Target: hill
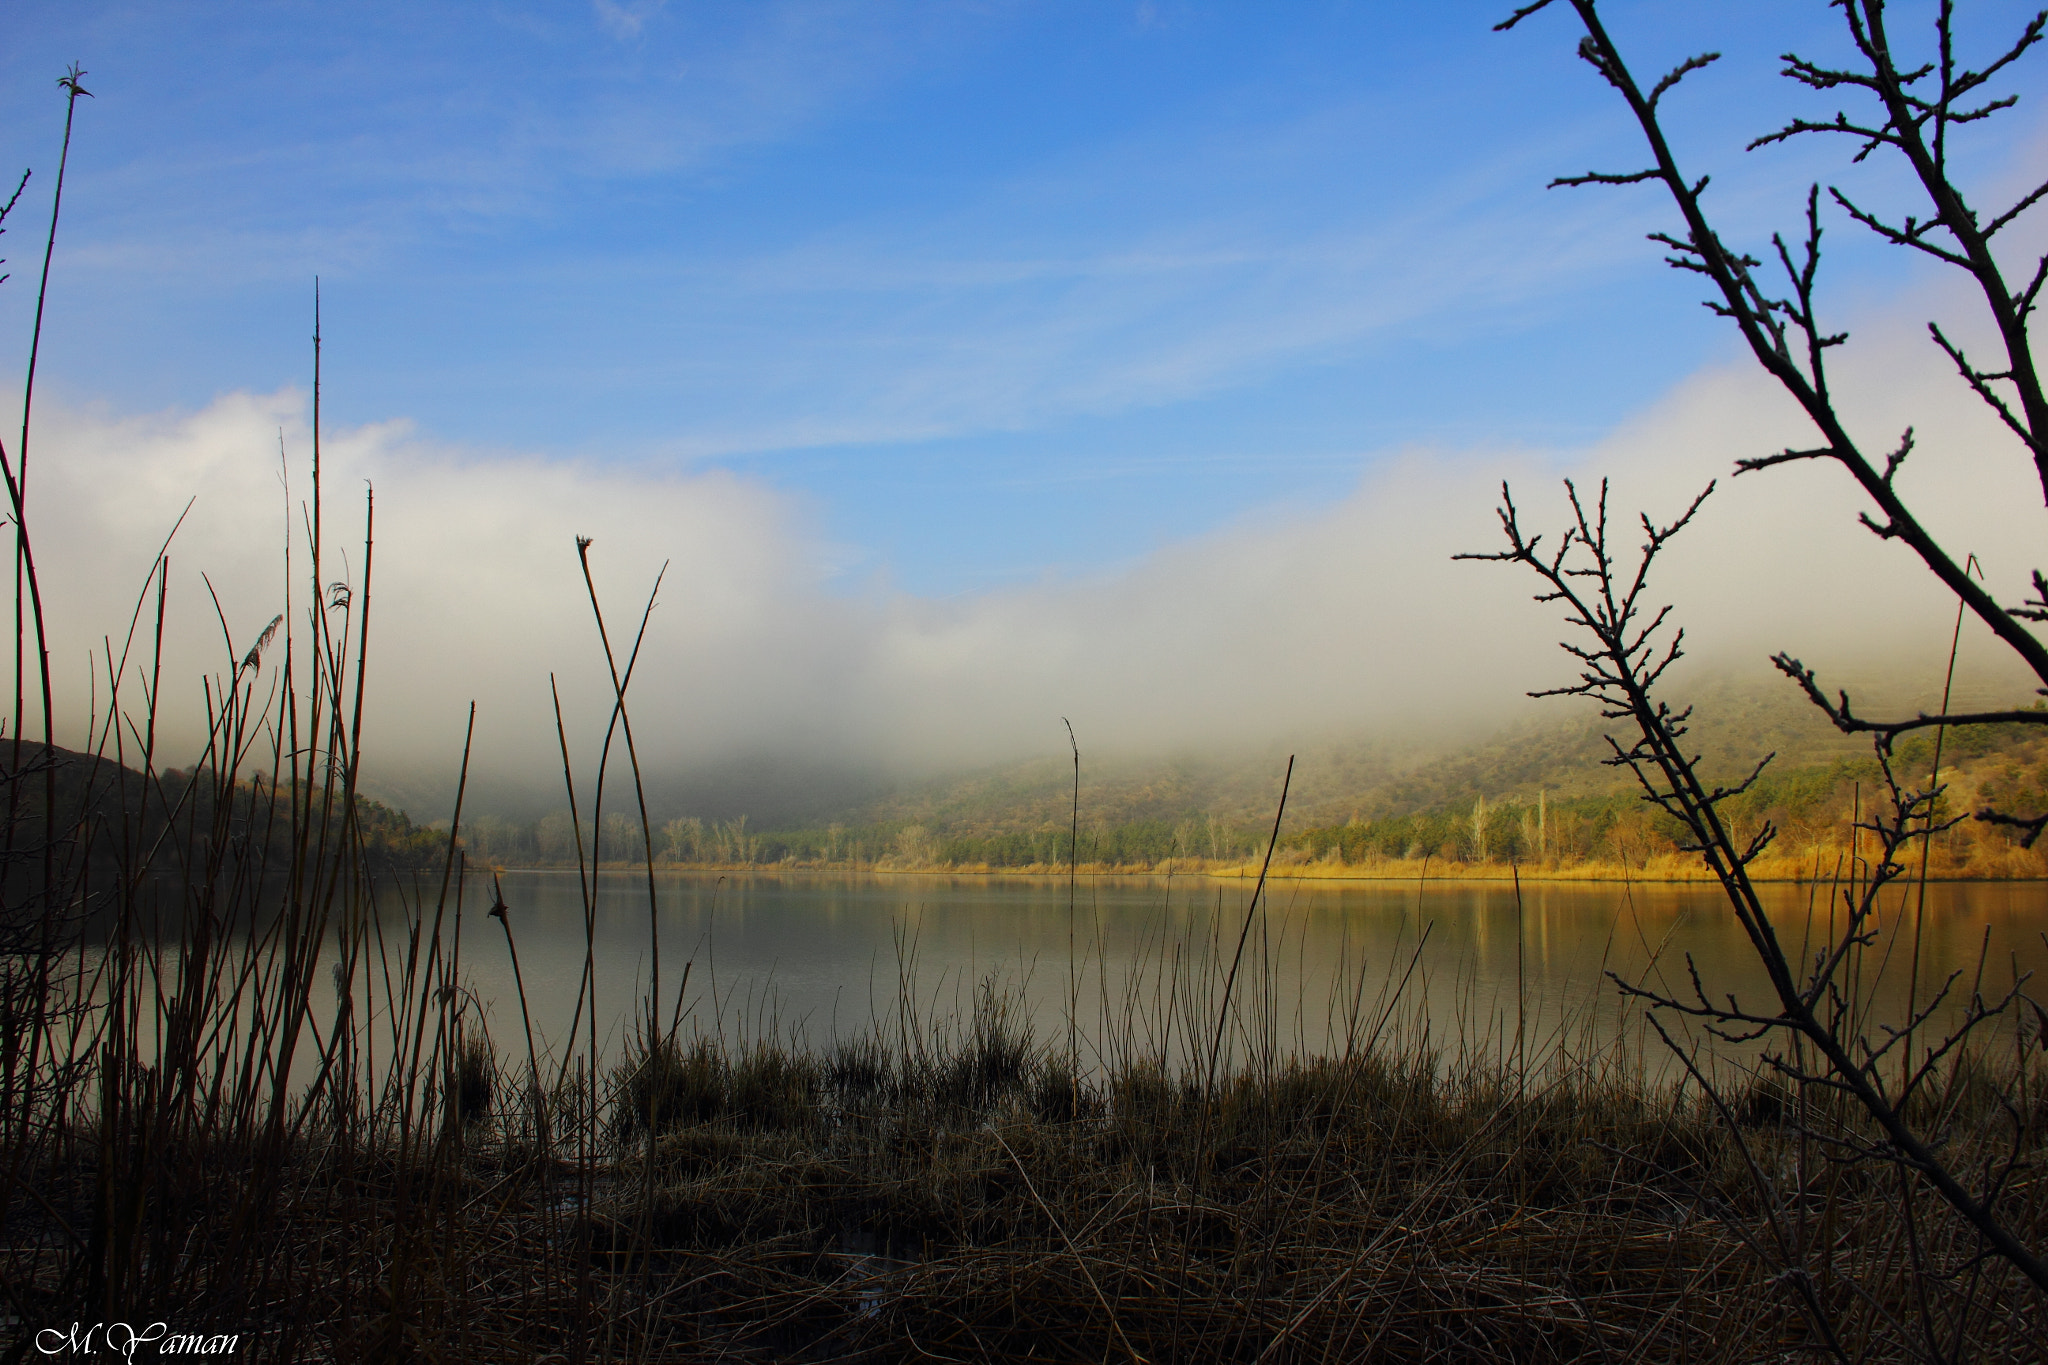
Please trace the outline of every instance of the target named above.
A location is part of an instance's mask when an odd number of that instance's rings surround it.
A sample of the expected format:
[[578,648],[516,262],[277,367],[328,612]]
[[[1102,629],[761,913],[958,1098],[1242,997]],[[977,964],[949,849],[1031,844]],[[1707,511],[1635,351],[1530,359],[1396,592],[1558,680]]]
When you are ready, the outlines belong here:
[[[1257,855],[1269,835],[1287,755],[1277,748],[1257,753],[1082,756],[1077,817],[1073,757],[1065,753],[915,782],[826,809],[824,817],[776,825],[656,806],[654,842],[658,862],[704,866],[822,866],[1056,869],[1075,857],[1070,836],[1078,823],[1079,862],[1101,868],[1232,867]],[[1582,872],[1659,866],[1681,876],[1671,831],[1639,800],[1633,776],[1608,764],[1610,723],[1584,705],[1562,702],[1522,723],[1466,744],[1386,737],[1330,739],[1298,748],[1283,830],[1283,865],[1347,869],[1375,866],[1393,876],[1420,859],[1505,868],[1505,860]],[[1774,823],[1808,863],[1822,849],[1851,843],[1849,825],[1880,779],[1866,739],[1840,734],[1783,679],[1743,682],[1722,678],[1690,688],[1699,716],[1691,732],[1710,779],[1737,782],[1767,753],[1776,756],[1758,787],[1729,809],[1744,821]],[[2017,800],[2038,786],[2043,756],[2026,726],[1950,735],[1943,761],[1953,803],[2000,793]],[[579,831],[564,810],[528,823],[482,816],[463,831],[472,855],[505,865],[574,865]],[[1985,828],[1952,836],[1950,846],[2003,875],[2033,875],[2030,861],[2013,862],[2010,836]],[[641,856],[638,827],[617,811],[607,814],[602,846],[607,864]],[[1900,747],[1902,764],[1925,780],[1933,743],[1925,734]],[[1963,689],[1968,705],[2011,705],[2013,699],[1986,683]],[[1883,678],[1856,687],[1875,707],[1887,703]]]

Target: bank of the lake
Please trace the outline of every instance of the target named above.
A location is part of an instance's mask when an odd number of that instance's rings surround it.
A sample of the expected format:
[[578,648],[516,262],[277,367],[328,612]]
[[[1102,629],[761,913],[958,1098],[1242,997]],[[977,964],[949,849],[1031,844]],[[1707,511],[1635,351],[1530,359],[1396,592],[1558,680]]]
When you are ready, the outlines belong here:
[[[1470,862],[1451,859],[1371,859],[1357,864],[1329,858],[1288,857],[1266,865],[1262,860],[1170,859],[1147,865],[1085,862],[1071,868],[1064,864],[915,863],[896,860],[871,862],[789,859],[773,862],[663,859],[654,863],[656,874],[948,876],[1066,880],[1070,875],[1088,879],[1202,877],[1236,882],[1263,876],[1280,881],[1497,882],[1716,883],[1715,874],[1694,854],[1660,854],[1632,863],[1594,861]],[[1968,860],[1930,859],[1923,874],[1919,859],[1912,859],[1904,880],[1939,882],[2048,882],[2048,858],[2029,850],[2014,850],[2012,856],[1986,856]],[[1865,850],[1811,849],[1804,857],[1761,858],[1748,869],[1753,883],[1848,884],[1869,874]],[[575,872],[575,863],[528,862],[484,865],[499,872]],[[605,863],[603,872],[646,871],[645,862]]]

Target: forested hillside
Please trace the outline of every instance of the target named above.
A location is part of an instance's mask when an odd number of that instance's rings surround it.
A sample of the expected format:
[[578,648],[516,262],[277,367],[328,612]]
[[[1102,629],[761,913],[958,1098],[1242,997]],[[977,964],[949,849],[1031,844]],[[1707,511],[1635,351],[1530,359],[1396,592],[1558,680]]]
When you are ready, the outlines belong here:
[[[797,828],[756,828],[750,821],[657,810],[650,841],[623,810],[605,814],[601,839],[562,811],[528,823],[484,815],[467,825],[463,840],[474,857],[506,866],[573,866],[580,855],[612,866],[640,862],[649,841],[658,866],[1060,870],[1069,865],[1077,832],[1079,864],[1102,870],[1237,869],[1263,855],[1287,757],[1277,752],[1150,759],[1082,754],[1077,812],[1072,753],[926,782]],[[1427,862],[1441,873],[1501,874],[1514,864],[1530,874],[1688,876],[1700,872],[1661,816],[1639,798],[1631,775],[1604,762],[1611,754],[1600,718],[1581,713],[1539,717],[1477,743],[1328,742],[1299,748],[1276,862],[1297,875],[1417,875]],[[1750,789],[1724,808],[1745,840],[1768,822],[1779,832],[1759,871],[1777,877],[1824,875],[1864,851],[1852,828],[1883,797],[1883,777],[1866,741],[1836,733],[1791,687],[1700,686],[1694,739],[1715,779],[1735,784],[1768,752],[1778,755]],[[1986,804],[2032,811],[2048,800],[2048,747],[2028,726],[2011,726],[1943,736],[1944,813],[1967,815]],[[1965,819],[1935,842],[1931,868],[1943,875],[2041,876],[2048,866],[2014,831]],[[1894,766],[1903,784],[1926,785],[1932,774],[1936,736],[1923,732],[1900,744]]]

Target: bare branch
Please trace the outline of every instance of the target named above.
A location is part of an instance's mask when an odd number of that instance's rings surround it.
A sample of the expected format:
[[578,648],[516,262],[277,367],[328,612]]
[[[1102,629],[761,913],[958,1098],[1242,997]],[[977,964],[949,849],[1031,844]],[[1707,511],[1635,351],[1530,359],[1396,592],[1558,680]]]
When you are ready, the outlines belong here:
[[1910,455],[1914,447],[1915,439],[1913,428],[1908,427],[1902,435],[1901,441],[1887,457],[1882,477],[1887,486],[1891,484],[1896,473]]
[[1661,178],[1661,172],[1653,168],[1633,173],[1609,173],[1589,172],[1583,175],[1557,178],[1550,182],[1545,188],[1569,187],[1590,184],[1625,185]]
[[1652,90],[1646,102],[1653,112],[1664,94],[1679,83],[1687,75],[1694,71],[1704,68],[1719,59],[1721,54],[1717,52],[1710,52],[1688,58],[1662,78]]
[[1984,237],[1988,240],[2048,195],[2048,181],[2039,186],[2016,202],[2014,206],[1994,219],[1983,230]]
[[2048,814],[2035,817],[2017,817],[1986,807],[1975,812],[1973,818],[1978,821],[2023,830],[2024,834],[2019,846],[2023,849],[2031,849],[2048,825]]
[[1736,474],[1753,472],[1786,463],[1811,459],[1834,458],[1837,454],[1830,446],[1811,449],[1787,449],[1769,456],[1740,458],[1736,463]]
[[1526,18],[1530,17],[1548,7],[1555,0],[1532,0],[1532,2],[1518,8],[1506,19],[1496,24],[1493,31],[1500,32],[1511,30]]
[[1948,123],[1961,124],[1979,121],[2001,110],[2012,107],[2018,103],[2018,96],[2009,96],[1988,103],[1973,110],[1949,113],[1945,116]]
[[[1727,801],[1756,782],[1761,765],[1739,787],[1707,787],[1683,741],[1687,712],[1675,712],[1652,692],[1682,649],[1667,608],[1651,610],[1644,596],[1652,562],[1697,506],[1666,528],[1644,519],[1645,542],[1632,563],[1621,563],[1609,545],[1605,485],[1596,505],[1567,484],[1571,525],[1548,557],[1539,557],[1505,500],[1500,518],[1510,544],[1492,558],[1526,563],[1542,582],[1538,600],[1556,604],[1581,637],[1565,644],[1579,679],[1550,692],[1593,700],[1607,719],[1631,722],[1632,743],[1609,738],[1610,763],[1631,769],[1643,798],[1676,821],[1721,886],[1770,983],[1776,1009],[1710,999],[1691,959],[1692,1000],[1622,986],[1630,995],[1701,1020],[1710,1035],[1737,1040],[1777,1037],[1793,1046],[1768,1058],[1784,1075],[1821,1085],[1853,1102],[1873,1127],[1827,1135],[1836,1152],[1883,1159],[1917,1175],[2004,1260],[2048,1293],[2048,1265],[2004,1222],[1993,1192],[1979,1198],[1907,1116],[1903,1103],[1974,1025],[2011,1001],[1988,1006],[1973,993],[1963,1027],[1924,1056],[1910,1042],[1948,995],[1909,1005],[1901,1029],[1880,1043],[1861,1031],[1862,973],[1843,969],[1874,942],[1876,896],[1905,873],[1902,852],[1963,820],[1938,808],[1943,789],[1906,791],[1891,770],[1890,750],[1898,735],[1926,727],[2048,723],[2048,711],[1998,711],[1870,721],[1855,715],[1846,692],[1831,701],[1805,666],[1784,653],[1773,660],[1841,730],[1873,735],[1883,799],[1854,821],[1876,844],[1844,893],[1848,919],[1798,975],[1746,870],[1775,833],[1769,826],[1739,846],[1720,814]],[[1683,229],[1653,234],[1671,265],[1712,281],[1706,305],[1735,324],[1754,356],[1812,420],[1819,439],[1736,462],[1738,474],[1806,459],[1831,458],[1848,470],[1872,502],[1858,520],[1881,538],[1898,539],[2048,685],[2048,650],[2022,622],[2048,619],[2048,582],[2034,575],[2035,599],[2009,612],[1929,533],[1896,488],[1896,475],[1915,448],[1911,428],[1882,460],[1863,453],[1829,392],[1823,358],[1844,336],[1821,328],[1814,301],[1821,235],[1818,186],[1809,187],[1804,251],[1772,238],[1791,293],[1773,298],[1758,284],[1756,259],[1724,245],[1702,208],[1706,180],[1683,174],[1659,119],[1659,98],[1703,60],[1688,61],[1647,91],[1638,86],[1591,0],[1571,0],[1585,32],[1577,51],[1622,97],[1649,147],[1653,169],[1625,176],[1592,174],[1556,184],[1664,182],[1683,220]],[[2048,450],[2032,434],[2048,432],[2048,406],[2024,325],[2048,274],[2046,259],[2024,290],[2008,288],[1987,239],[2048,192],[2027,196],[1985,227],[1947,174],[1947,131],[2010,106],[2010,97],[1961,101],[2039,40],[2048,12],[2036,17],[2003,56],[1982,71],[1956,73],[1947,0],[1939,6],[1940,61],[1901,68],[1885,31],[1883,0],[1839,0],[1860,64],[1856,70],[1826,68],[1787,53],[1783,73],[1811,89],[1856,91],[1873,99],[1880,117],[1796,120],[1751,144],[1760,147],[1811,131],[1856,137],[1855,161],[1886,149],[1906,159],[1932,208],[1895,221],[1830,190],[1831,201],[1878,236],[1969,272],[1993,316],[2006,356],[1988,365],[1973,365],[1936,330],[1936,339],[1974,388],[2027,441],[2048,500]],[[1904,1052],[1894,1094],[1878,1062]],[[2037,834],[2031,822],[2005,821]]]
[[1987,66],[1976,72],[1967,72],[1956,79],[1949,93],[1951,98],[1957,98],[1986,83],[2001,70],[2015,61],[2026,51],[2042,39],[2044,24],[2048,24],[2048,10],[2036,14],[2024,29],[2021,35],[2007,51]]
[[1896,141],[1883,131],[1849,123],[1845,114],[1838,113],[1834,122],[1819,122],[1803,119],[1795,119],[1777,131],[1760,136],[1747,144],[1745,150],[1755,150],[1807,133],[1845,133],[1863,138],[1866,144],[1864,152],[1859,152],[1858,160],[1871,148]]
[[2013,379],[2010,373],[1991,374],[1978,371],[1968,361],[1963,352],[1946,337],[1936,323],[1930,322],[1928,328],[1931,337],[1949,358],[1972,389],[2022,441],[2031,447],[2036,445],[2035,435],[2002,397],[1990,387],[1990,381],[1997,379]]
[[2035,272],[2028,285],[2011,297],[2018,317],[2024,322],[2035,306],[2036,300],[2048,276],[2048,254],[2044,254],[2038,261]]
[[2048,580],[2039,569],[2032,571],[2033,598],[2023,600],[2021,605],[2008,609],[2013,616],[2038,622],[2048,622]]
[[1940,726],[1952,728],[1996,724],[2048,725],[2048,710],[2023,709],[1930,715],[1923,712],[1910,720],[1872,721],[1855,716],[1847,691],[1838,692],[1838,701],[1830,701],[1817,682],[1815,673],[1788,653],[1773,655],[1771,662],[1784,674],[1800,685],[1812,703],[1826,714],[1831,722],[1844,733],[1867,733],[1880,736],[1886,749],[1898,735],[1921,729]]
[[1910,217],[1904,220],[1904,227],[1895,227],[1885,223],[1847,198],[1839,189],[1830,186],[1830,195],[1853,219],[1894,244],[1912,247],[1952,265],[1968,268],[1970,263],[1966,256],[1928,241],[1926,234],[1935,228],[1947,226],[1939,220],[1920,221]]

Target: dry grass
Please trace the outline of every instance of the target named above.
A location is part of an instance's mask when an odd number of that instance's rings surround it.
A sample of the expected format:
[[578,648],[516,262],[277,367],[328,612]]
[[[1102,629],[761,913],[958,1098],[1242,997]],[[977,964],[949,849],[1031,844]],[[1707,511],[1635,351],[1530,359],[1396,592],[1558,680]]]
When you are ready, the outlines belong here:
[[[1557,1059],[1538,1077],[1403,1046],[1337,1057],[1295,1057],[1227,1075],[1205,1096],[1202,1071],[1148,1060],[1078,1079],[1065,1058],[1033,1045],[1007,995],[989,988],[958,1025],[866,1035],[819,1052],[766,1041],[658,1037],[614,1068],[596,1121],[559,1106],[554,1152],[538,1151],[515,1073],[477,1080],[472,1032],[451,1075],[465,1123],[439,1123],[425,1140],[364,1142],[360,1122],[303,1132],[276,1168],[258,1227],[235,1227],[257,1171],[193,1152],[208,1178],[145,1210],[181,1270],[139,1312],[244,1332],[253,1358],[288,1360],[1401,1360],[1758,1359],[1821,1349],[1811,1317],[1783,1284],[1789,1256],[1813,1278],[1844,1350],[1855,1359],[1918,1359],[1919,1282],[1906,1271],[1895,1178],[1880,1166],[1822,1161],[1792,1125],[1819,1101],[1762,1081],[1731,1092],[1732,1126],[1697,1095],[1647,1086],[1611,1052],[1596,1069]],[[1981,1263],[1936,1290],[1933,1318],[1967,1327],[1970,1359],[2041,1359],[2048,1335],[2031,1290]],[[2036,1068],[2014,1076],[1980,1058],[1957,1068],[1938,1115],[1956,1144],[2000,1145],[2004,1098],[2032,1096],[2019,1179],[2040,1179],[2048,1117]],[[84,1125],[36,1176],[54,1214],[87,1217],[104,1135]],[[63,1248],[51,1234],[52,1255],[9,1257],[10,1290],[36,1316],[65,1317]],[[1967,1264],[1969,1242],[1922,1211],[1936,1256]],[[2048,1233],[2036,1200],[2029,1233]]]

